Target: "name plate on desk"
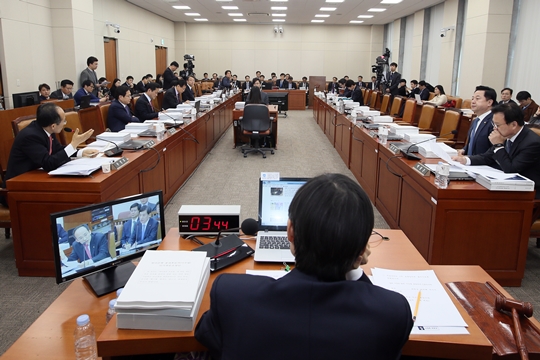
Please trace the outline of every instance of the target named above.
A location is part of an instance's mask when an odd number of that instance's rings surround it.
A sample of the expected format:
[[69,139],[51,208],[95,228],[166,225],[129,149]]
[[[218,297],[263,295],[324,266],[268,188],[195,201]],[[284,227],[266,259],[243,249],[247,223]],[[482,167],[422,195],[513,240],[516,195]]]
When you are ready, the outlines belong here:
[[123,157],[118,160],[117,160],[111,164],[111,168],[112,168],[115,170],[117,170],[124,166],[124,165],[128,163],[128,159],[125,157]]
[[387,148],[395,155],[399,154],[401,151],[401,149],[397,146],[394,144],[389,144],[391,145]]
[[155,146],[155,142],[152,140],[150,140],[148,141],[144,144],[145,149],[146,148],[151,148],[154,144]]
[[415,170],[423,176],[426,177],[426,176],[430,176],[431,173],[429,168],[423,164],[418,162],[418,163],[415,164],[413,168]]
[[373,138],[377,137],[378,135],[378,133],[372,130],[369,131],[369,136]]
[[176,129],[175,128],[171,128],[167,130],[168,134],[171,135],[175,134],[176,133]]

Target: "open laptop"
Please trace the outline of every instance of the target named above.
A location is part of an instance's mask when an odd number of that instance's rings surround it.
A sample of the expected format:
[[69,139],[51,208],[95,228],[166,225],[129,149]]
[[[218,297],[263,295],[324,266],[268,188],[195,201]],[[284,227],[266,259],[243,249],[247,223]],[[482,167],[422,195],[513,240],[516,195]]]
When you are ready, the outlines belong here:
[[289,206],[297,190],[307,182],[308,178],[282,178],[279,180],[260,180],[259,187],[259,212],[258,216],[259,228],[255,250],[254,260],[260,262],[295,262],[294,257],[290,251],[289,243],[286,232]]

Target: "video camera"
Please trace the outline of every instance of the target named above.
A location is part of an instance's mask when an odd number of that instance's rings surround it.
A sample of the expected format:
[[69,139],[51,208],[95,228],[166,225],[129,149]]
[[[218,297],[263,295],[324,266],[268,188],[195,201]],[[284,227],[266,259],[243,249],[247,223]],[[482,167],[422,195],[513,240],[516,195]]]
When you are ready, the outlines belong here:
[[384,73],[388,71],[389,61],[389,60],[391,53],[390,51],[387,47],[385,53],[380,56],[379,55],[376,59],[376,64],[372,66],[372,72],[376,74],[378,84],[382,84],[381,81],[383,79]]
[[192,61],[195,61],[195,56],[190,54],[185,54],[184,57],[184,61],[187,61],[184,65],[184,70],[182,71],[181,72],[180,76],[187,80],[188,76],[193,75],[195,75],[194,74],[193,70],[195,66]]

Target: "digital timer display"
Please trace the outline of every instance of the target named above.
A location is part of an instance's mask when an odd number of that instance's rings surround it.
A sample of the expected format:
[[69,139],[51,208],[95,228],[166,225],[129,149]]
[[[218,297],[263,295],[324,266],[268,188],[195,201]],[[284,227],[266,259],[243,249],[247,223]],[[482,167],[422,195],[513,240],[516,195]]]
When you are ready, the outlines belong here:
[[219,233],[220,231],[225,232],[229,229],[235,229],[239,227],[239,215],[179,215],[179,229],[181,234],[206,234],[210,235]]

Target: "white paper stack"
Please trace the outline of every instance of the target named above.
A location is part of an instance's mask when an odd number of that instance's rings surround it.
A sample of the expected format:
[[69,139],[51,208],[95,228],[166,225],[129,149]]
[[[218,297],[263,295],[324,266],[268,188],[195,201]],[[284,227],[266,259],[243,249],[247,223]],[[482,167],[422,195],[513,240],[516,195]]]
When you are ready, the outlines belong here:
[[122,143],[131,139],[131,137],[129,133],[124,133],[108,132],[104,132],[96,136],[96,139],[100,140],[111,141],[116,142],[114,143],[118,144]]
[[74,160],[68,162],[56,169],[49,172],[48,175],[59,175],[82,176],[87,176],[99,169],[100,169],[103,164],[107,163],[111,163],[116,159],[105,158],[101,157],[95,158],[78,158]]
[[373,116],[373,122],[376,123],[391,123],[393,122],[393,118],[390,116]]
[[138,134],[151,128],[151,124],[145,123],[128,123],[123,131],[120,131],[120,133],[124,133],[127,132],[131,134]]
[[415,133],[407,133],[404,135],[404,139],[412,143],[417,143],[423,141],[430,142],[436,142],[436,136],[435,136],[431,134],[419,134],[418,131]]
[[235,105],[235,109],[240,110],[244,109],[245,105],[245,102],[236,102]]
[[178,104],[176,108],[178,110],[191,110],[192,107],[193,109],[193,105],[185,103],[181,103],[183,104]]
[[477,183],[492,191],[534,191],[535,182],[521,175],[517,174],[512,174],[508,173],[503,177],[496,178],[485,175],[479,174],[477,175],[476,180]]
[[176,112],[159,113],[158,118],[158,120],[168,122],[174,122],[174,120],[181,120],[183,117],[183,111],[174,111]]
[[374,116],[372,117],[379,116],[380,116],[380,111],[372,110],[364,110],[366,111],[361,111],[361,115],[365,117],[370,116]]
[[434,142],[428,141],[418,145],[418,151],[423,157],[428,158],[439,158],[435,148],[438,148],[446,153],[451,157],[453,156],[457,156],[457,151],[446,144],[441,142]]
[[402,135],[407,141],[407,135],[416,134],[418,134],[418,130],[419,131],[418,127],[412,126],[396,126],[390,128],[390,133],[398,135]]
[[117,327],[124,329],[138,329],[184,331],[189,331],[193,330],[203,296],[208,282],[210,271],[210,264],[205,252],[173,251],[159,251],[146,251],[146,252],[128,281],[116,303],[115,309],[117,313]]

